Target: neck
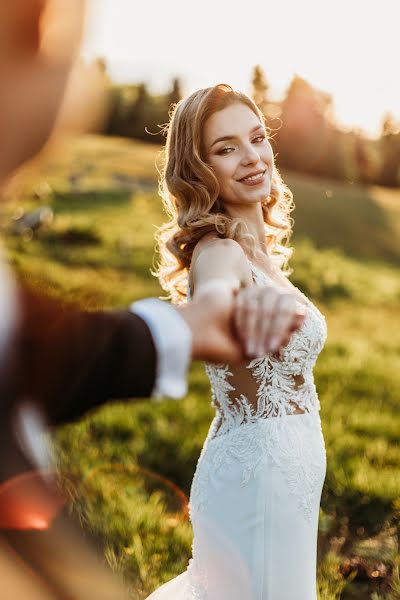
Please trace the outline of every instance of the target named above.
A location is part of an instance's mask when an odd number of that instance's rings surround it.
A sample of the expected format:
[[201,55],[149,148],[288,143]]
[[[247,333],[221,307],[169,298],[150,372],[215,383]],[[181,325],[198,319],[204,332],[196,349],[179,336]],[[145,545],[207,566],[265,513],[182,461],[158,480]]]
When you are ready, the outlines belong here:
[[[232,218],[240,218],[245,224],[249,233],[254,237],[255,243],[254,250],[256,254],[261,252],[264,255],[268,255],[267,249],[264,219],[261,204],[255,204],[248,206],[226,206],[226,213]],[[245,239],[240,242],[247,255],[252,253],[252,245]]]

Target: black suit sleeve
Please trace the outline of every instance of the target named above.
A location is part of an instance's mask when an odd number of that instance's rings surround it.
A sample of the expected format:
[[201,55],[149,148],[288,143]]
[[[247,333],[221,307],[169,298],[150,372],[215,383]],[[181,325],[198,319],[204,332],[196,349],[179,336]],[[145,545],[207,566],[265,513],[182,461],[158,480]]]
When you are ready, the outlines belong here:
[[20,304],[21,318],[16,344],[16,373],[18,397],[34,397],[43,405],[50,424],[57,424],[78,418],[88,410],[101,404],[110,399],[150,396],[154,386],[156,373],[156,350],[149,328],[141,318],[129,311],[102,312],[90,313],[63,307],[53,301],[23,290]]

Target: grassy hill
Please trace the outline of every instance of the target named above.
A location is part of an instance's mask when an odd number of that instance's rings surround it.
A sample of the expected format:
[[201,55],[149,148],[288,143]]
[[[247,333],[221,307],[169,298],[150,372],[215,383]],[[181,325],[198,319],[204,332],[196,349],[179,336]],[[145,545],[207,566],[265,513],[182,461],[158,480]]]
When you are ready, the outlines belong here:
[[[400,264],[400,189],[391,189],[374,186],[360,186],[351,181],[347,182],[314,178],[310,176],[292,172],[283,172],[284,178],[294,194],[296,209],[292,214],[295,220],[293,241],[304,236],[312,239],[318,248],[338,247],[348,255],[363,259],[389,261],[393,264]],[[51,201],[53,189],[59,197],[73,198],[88,194],[92,199],[94,190],[97,195],[121,195],[140,190],[152,191],[156,188],[158,175],[155,163],[161,164],[163,148],[141,142],[117,138],[94,136],[85,136],[77,140],[72,140],[42,157],[40,163],[29,166],[22,175],[11,182],[10,195],[30,198],[33,187],[38,198]]]
[[[400,342],[399,317],[400,285],[399,264],[400,191],[361,187],[286,173],[284,177],[294,193],[296,206],[292,281],[315,301],[328,320],[328,341],[314,369],[328,458],[328,470],[321,503],[318,580],[321,600],[349,599],[393,600],[400,597],[400,582],[395,572],[399,564],[400,474]],[[127,305],[135,298],[162,293],[151,273],[154,229],[164,220],[156,190],[157,178],[154,162],[158,148],[125,140],[88,136],[54,151],[11,182],[8,194],[11,200],[3,209],[1,224],[9,258],[22,277],[40,286],[53,295],[77,302],[89,309]],[[201,365],[192,366],[189,395],[181,401],[145,402],[112,404],[86,416],[81,422],[61,428],[54,437],[65,484],[73,501],[73,508],[96,534],[110,564],[137,590],[132,597],[142,598],[156,586],[184,570],[190,555],[191,534],[185,503],[196,462],[212,416],[209,387]],[[10,230],[15,212],[48,204],[54,212],[53,223],[32,238],[29,232],[14,236]]]

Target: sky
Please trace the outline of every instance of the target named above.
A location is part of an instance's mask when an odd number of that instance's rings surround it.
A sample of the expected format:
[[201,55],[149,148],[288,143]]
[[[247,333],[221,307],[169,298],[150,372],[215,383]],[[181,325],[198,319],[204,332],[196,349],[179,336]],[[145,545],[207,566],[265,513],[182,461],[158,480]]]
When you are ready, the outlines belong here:
[[90,0],[86,30],[83,45],[83,56],[87,59],[102,55],[106,60],[113,81],[132,83],[144,80],[153,92],[166,91],[173,77],[178,76],[182,80],[184,94],[190,93],[196,89],[222,82],[249,93],[252,68],[258,63],[263,69],[271,88],[271,96],[277,100],[282,97],[294,74],[300,75],[316,87],[333,95],[336,119],[343,127],[362,128],[367,135],[374,136],[378,134],[383,114],[389,111],[400,121],[400,0],[274,0],[200,0]]

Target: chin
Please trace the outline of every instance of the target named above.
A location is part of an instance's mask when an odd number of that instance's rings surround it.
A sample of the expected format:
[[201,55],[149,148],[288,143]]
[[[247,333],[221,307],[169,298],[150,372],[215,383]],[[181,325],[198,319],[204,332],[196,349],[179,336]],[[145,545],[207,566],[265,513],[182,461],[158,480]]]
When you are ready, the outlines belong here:
[[252,196],[252,199],[259,202],[262,202],[266,200],[270,194],[270,189],[266,190],[261,190],[256,193]]
[[249,189],[246,193],[242,195],[234,194],[226,194],[225,199],[223,195],[222,197],[227,205],[231,204],[236,206],[241,205],[257,204],[262,202],[266,200],[271,192],[271,186],[267,186],[262,189]]

